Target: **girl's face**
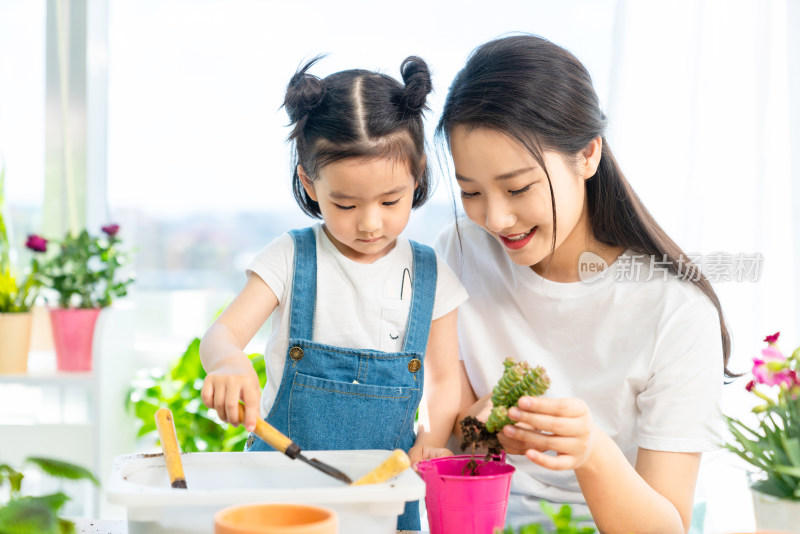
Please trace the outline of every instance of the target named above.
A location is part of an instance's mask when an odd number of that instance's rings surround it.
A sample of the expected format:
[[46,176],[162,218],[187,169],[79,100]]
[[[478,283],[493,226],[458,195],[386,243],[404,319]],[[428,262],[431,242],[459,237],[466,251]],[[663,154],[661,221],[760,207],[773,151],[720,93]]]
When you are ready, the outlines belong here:
[[384,256],[394,247],[396,239],[406,226],[410,216],[416,182],[406,163],[387,158],[364,159],[350,158],[329,164],[320,169],[316,180],[311,181],[299,165],[298,173],[305,189],[312,200],[318,202],[328,235],[339,251],[351,260],[363,263],[371,263]]
[[544,151],[542,155],[551,179],[557,214],[557,234],[555,242],[555,252],[550,259],[553,242],[553,212],[550,189],[546,174],[539,164],[522,144],[500,131],[483,128],[468,129],[464,126],[455,126],[450,133],[450,146],[465,213],[471,220],[485,229],[499,241],[512,261],[519,265],[530,266],[538,273],[556,281],[578,281],[578,257],[589,246],[590,234],[585,202],[585,179],[594,175],[599,161],[600,148],[595,147],[597,154],[587,154],[589,147],[573,161],[556,151]]

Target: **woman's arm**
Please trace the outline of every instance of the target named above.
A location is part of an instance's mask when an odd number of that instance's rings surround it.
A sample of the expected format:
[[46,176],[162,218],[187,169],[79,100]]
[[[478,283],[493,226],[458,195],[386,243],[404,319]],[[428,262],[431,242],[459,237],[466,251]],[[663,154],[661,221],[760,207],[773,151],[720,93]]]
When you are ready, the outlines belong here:
[[[701,453],[673,453],[639,449],[635,468],[631,465],[613,440],[593,423],[587,404],[579,399],[557,399],[524,397],[519,400],[519,408],[509,409],[509,417],[519,423],[504,427],[500,439],[508,453],[525,454],[531,461],[550,469],[573,469],[595,522],[601,533],[667,534],[687,532],[690,525],[695,486],[701,458]],[[544,451],[556,451],[556,456],[546,455]]]
[[249,359],[244,352],[244,348],[278,305],[278,300],[274,293],[260,277],[251,273],[244,288],[211,326],[202,339],[200,347],[200,355],[203,366],[207,373],[201,393],[201,397],[205,405],[216,410],[221,419],[233,425],[239,425],[238,404],[243,399],[245,406],[245,416],[244,425],[248,431],[253,431],[256,421],[259,416],[260,383]]
[[461,396],[459,372],[457,332],[457,309],[454,310],[432,322],[426,351],[424,381],[424,393],[422,401],[425,405],[429,419],[430,429],[419,427],[415,444],[409,453],[412,463],[425,459],[449,454],[445,447],[451,433],[460,406]]

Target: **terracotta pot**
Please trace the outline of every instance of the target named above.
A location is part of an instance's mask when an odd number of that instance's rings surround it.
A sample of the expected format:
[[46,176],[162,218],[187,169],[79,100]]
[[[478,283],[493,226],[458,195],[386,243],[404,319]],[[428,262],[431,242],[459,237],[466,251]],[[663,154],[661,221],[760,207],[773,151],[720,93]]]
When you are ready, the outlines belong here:
[[56,354],[57,367],[59,371],[90,371],[92,367],[92,346],[96,322],[101,310],[100,308],[82,309],[66,309],[54,308],[49,310],[52,326],[54,346]]
[[0,374],[11,374],[26,373],[31,340],[32,312],[24,313],[0,313]]
[[295,504],[253,504],[229,507],[219,511],[214,516],[215,534],[338,534],[338,519],[335,513],[329,509],[315,506]]

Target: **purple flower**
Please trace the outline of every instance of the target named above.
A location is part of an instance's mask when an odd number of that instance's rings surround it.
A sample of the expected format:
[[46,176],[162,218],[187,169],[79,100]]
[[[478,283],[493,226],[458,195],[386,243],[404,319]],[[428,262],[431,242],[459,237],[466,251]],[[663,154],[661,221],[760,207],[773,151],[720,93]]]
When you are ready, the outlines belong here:
[[767,344],[773,345],[778,342],[777,341],[779,337],[780,333],[781,332],[776,332],[775,334],[766,336],[764,340],[763,341],[769,343]]
[[101,227],[102,228],[100,229],[110,237],[114,237],[118,232],[120,228],[120,224],[111,224]]
[[47,245],[48,241],[44,238],[35,234],[33,234],[28,236],[26,243],[26,247],[36,252],[47,252]]

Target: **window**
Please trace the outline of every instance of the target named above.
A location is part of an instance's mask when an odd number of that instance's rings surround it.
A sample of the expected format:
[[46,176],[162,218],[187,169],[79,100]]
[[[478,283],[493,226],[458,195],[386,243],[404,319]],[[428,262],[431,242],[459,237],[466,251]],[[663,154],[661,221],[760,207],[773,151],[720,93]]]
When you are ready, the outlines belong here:
[[[327,52],[328,56],[313,68],[320,77],[345,68],[377,69],[399,78],[399,66],[407,55],[419,55],[428,62],[435,80],[426,129],[431,136],[450,81],[475,45],[509,31],[509,9],[520,10],[513,20],[530,21],[516,29],[545,35],[573,49],[592,69],[602,95],[607,84],[614,2],[573,2],[566,6],[546,2],[512,3],[487,11],[484,2],[462,2],[455,11],[443,5],[407,2],[400,11],[387,4],[308,2],[300,3],[150,1],[109,3],[109,82],[108,185],[111,214],[122,224],[124,236],[136,245],[136,292],[141,342],[173,337],[176,343],[203,332],[216,311],[241,288],[245,280],[244,267],[260,248],[288,229],[309,224],[291,195],[287,116],[280,107],[289,78],[303,61]],[[413,214],[406,235],[428,244],[454,216],[449,184],[439,183],[433,199]],[[435,178],[450,180],[448,172],[440,173],[437,161],[445,159],[430,142],[430,156]]]

